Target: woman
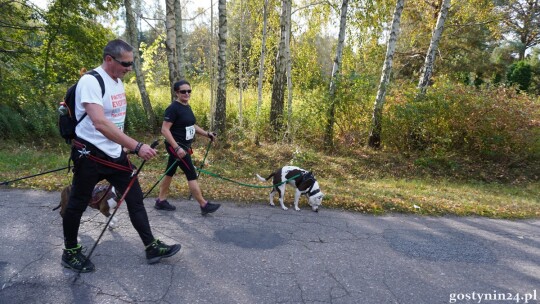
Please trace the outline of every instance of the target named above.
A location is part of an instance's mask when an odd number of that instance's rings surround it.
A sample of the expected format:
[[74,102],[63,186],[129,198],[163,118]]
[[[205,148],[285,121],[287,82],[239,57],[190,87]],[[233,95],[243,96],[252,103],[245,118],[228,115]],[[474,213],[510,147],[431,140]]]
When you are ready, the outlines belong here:
[[184,173],[188,181],[188,186],[194,198],[198,201],[203,215],[214,212],[220,207],[220,204],[213,204],[203,198],[200,188],[197,181],[197,174],[191,158],[192,151],[191,144],[196,134],[202,135],[208,137],[212,142],[216,137],[216,133],[205,131],[197,125],[195,116],[189,104],[191,93],[191,88],[190,83],[184,80],[180,80],[174,84],[174,90],[177,97],[165,111],[164,119],[161,131],[166,140],[165,145],[169,155],[166,174],[160,186],[159,196],[156,200],[155,209],[172,211],[177,208],[171,205],[166,199],[169,193],[169,188],[177,167],[180,167]]

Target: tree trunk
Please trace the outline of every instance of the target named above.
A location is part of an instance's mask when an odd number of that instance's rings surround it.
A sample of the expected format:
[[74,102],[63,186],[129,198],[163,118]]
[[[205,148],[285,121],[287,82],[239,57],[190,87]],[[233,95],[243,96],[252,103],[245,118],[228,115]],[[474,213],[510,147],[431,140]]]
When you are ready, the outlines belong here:
[[180,0],[174,0],[175,21],[176,41],[176,58],[177,62],[176,65],[178,73],[178,79],[185,79],[185,71],[184,44],[183,26],[182,19],[182,8]]
[[213,0],[210,0],[210,33],[209,37],[210,63],[210,126],[213,131],[216,125],[215,118],[216,113],[215,90],[215,62],[214,57],[215,59],[214,36],[214,4]]
[[149,95],[146,89],[144,75],[142,72],[142,67],[141,58],[139,52],[139,48],[138,33],[131,0],[124,0],[124,4],[126,11],[126,24],[129,42],[134,48],[133,54],[134,56],[134,65],[133,67],[136,75],[136,79],[137,83],[140,93],[142,101],[143,107],[145,110],[147,118],[151,127],[151,132],[156,133],[158,129],[158,126],[156,121],[156,117],[151,104]]
[[227,32],[226,2],[227,0],[218,0],[219,22],[219,27],[218,38],[219,42],[218,47],[218,80],[217,93],[215,117],[215,130],[221,134],[225,134],[226,128],[226,54]]
[[275,137],[278,138],[282,129],[283,123],[284,96],[286,81],[287,79],[286,74],[287,58],[286,41],[288,38],[288,31],[289,27],[288,23],[291,7],[291,0],[282,0],[282,14],[280,19],[281,36],[276,59],[273,83],[272,86],[272,94],[270,114],[270,123]]
[[404,6],[404,0],[397,0],[397,1],[393,17],[392,27],[387,45],[387,49],[379,86],[374,106],[372,118],[372,123],[368,141],[368,145],[373,148],[379,148],[381,143],[382,119],[382,110],[384,105],[387,86],[390,80],[390,76],[392,69],[393,58],[400,29],[400,22],[401,16]]
[[[239,95],[238,106],[239,125],[243,127],[243,70],[243,63],[242,65],[243,60],[242,51],[243,27],[239,27],[239,32],[240,30],[239,37],[238,63],[239,68],[238,71]],[[243,2],[244,1],[240,0],[240,13],[242,16],[240,23],[244,25],[244,19]]]
[[285,135],[285,140],[290,142],[291,138],[292,126],[292,100],[293,96],[292,87],[292,79],[291,64],[292,66],[290,47],[291,27],[291,23],[292,7],[289,7],[287,18],[288,19],[287,24],[288,24],[286,44],[286,56],[287,62],[286,66],[287,86],[288,97],[287,108],[287,129]]
[[[260,115],[260,111],[262,106],[262,82],[264,74],[264,65],[266,53],[267,26],[268,12],[268,1],[270,0],[265,0],[263,10],[263,24],[262,33],[261,52],[259,73],[258,80],[258,100],[256,114],[256,120],[258,127],[260,124],[259,119]],[[259,146],[259,128],[256,128],[255,143]]]
[[439,13],[436,25],[434,29],[429,47],[427,53],[421,76],[418,84],[419,96],[423,96],[425,94],[427,87],[430,83],[433,72],[433,68],[435,59],[435,55],[437,51],[438,45],[440,41],[450,6],[451,0],[443,0],[442,6]]
[[331,79],[330,83],[329,94],[329,109],[327,115],[327,123],[325,132],[324,143],[326,149],[330,150],[334,147],[333,140],[333,128],[335,121],[335,100],[336,84],[339,80],[340,69],[341,71],[343,49],[345,37],[346,24],[346,20],[349,0],[343,0],[342,5],[341,11],[340,28],[337,47],[336,51],[336,55],[333,66]]
[[175,23],[174,4],[175,0],[166,0],[166,16],[165,20],[166,32],[166,42],[165,40],[169,74],[169,81],[170,85],[171,101],[175,98],[173,87],[174,82],[178,80],[178,74],[176,66],[176,42]]

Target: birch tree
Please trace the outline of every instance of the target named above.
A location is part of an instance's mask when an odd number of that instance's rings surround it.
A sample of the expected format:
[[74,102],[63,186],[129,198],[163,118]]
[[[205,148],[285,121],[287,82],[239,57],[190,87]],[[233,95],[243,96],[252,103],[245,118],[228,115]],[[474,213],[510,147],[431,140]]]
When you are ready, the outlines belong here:
[[437,20],[436,25],[433,31],[432,36],[428,50],[426,55],[424,64],[419,82],[417,87],[419,91],[419,97],[424,95],[429,84],[433,73],[433,69],[435,57],[442,34],[450,6],[452,0],[442,0],[442,5],[439,12]]
[[329,105],[330,105],[327,116],[327,123],[325,133],[324,143],[326,148],[329,149],[333,148],[333,128],[335,121],[335,102],[336,82],[338,82],[342,63],[342,57],[345,38],[346,23],[347,17],[348,4],[349,0],[343,0],[341,9],[340,28],[338,38],[338,42],[336,52],[336,56],[334,60],[329,90]]
[[185,63],[184,50],[185,46],[184,41],[183,25],[182,18],[182,8],[180,0],[174,0],[175,21],[176,43],[176,64],[178,75],[178,79],[185,79]]
[[210,125],[211,129],[215,129],[216,125],[215,119],[216,113],[215,87],[215,55],[214,32],[214,1],[210,0],[210,28],[209,32],[210,32],[208,45],[210,50],[210,114],[211,112]]
[[369,136],[368,145],[373,148],[380,148],[382,125],[382,112],[385,100],[386,90],[389,83],[392,69],[393,58],[400,29],[400,22],[405,0],[397,0],[397,1],[393,17],[392,26],[389,38],[387,45],[387,49],[383,66],[382,73],[374,105],[371,128]]
[[290,140],[291,129],[292,125],[292,101],[293,97],[292,80],[292,65],[290,44],[290,40],[292,29],[291,30],[292,7],[289,7],[288,14],[287,19],[288,17],[287,25],[288,23],[287,35],[287,39],[285,40],[286,62],[287,91],[288,95],[287,102],[287,128],[285,136],[285,139]]
[[126,23],[128,38],[129,43],[134,47],[133,56],[134,54],[134,64],[133,68],[135,72],[137,84],[139,89],[142,101],[143,107],[145,110],[152,132],[157,132],[158,124],[157,126],[156,117],[151,104],[149,95],[146,89],[145,82],[144,74],[142,72],[142,64],[139,51],[138,30],[136,24],[136,19],[134,15],[132,4],[131,0],[124,0],[124,4],[126,12]]
[[[243,26],[239,26],[239,33],[238,68],[238,74],[239,92],[238,109],[239,123],[241,127],[243,124],[243,85],[244,87],[243,80],[243,59],[244,61],[243,54],[243,47],[242,43],[243,37]],[[241,17],[240,24],[243,25],[244,23],[245,14],[244,9],[243,0],[240,0],[240,11]]]
[[281,33],[279,47],[277,52],[274,75],[272,87],[272,93],[270,115],[270,123],[275,135],[279,135],[280,130],[282,129],[283,123],[284,97],[285,87],[287,79],[286,75],[287,61],[287,55],[286,42],[289,37],[289,32],[292,1],[290,0],[282,0],[282,12],[280,20],[280,25]]
[[172,85],[178,78],[178,74],[176,66],[176,44],[175,21],[174,4],[175,0],[166,0],[166,16],[165,20],[166,34],[166,39],[165,41],[169,75],[170,90],[171,96],[171,100],[175,98],[174,91]]
[[[268,12],[269,0],[265,0],[263,8],[263,21],[261,49],[260,64],[258,78],[258,84],[257,88],[258,96],[258,100],[256,112],[256,121],[259,122],[260,111],[262,106],[262,84],[264,73],[264,65],[266,53],[267,26],[268,18]],[[259,145],[259,128],[256,129],[255,143]]]
[[227,33],[226,0],[219,0],[218,3],[219,24],[218,39],[218,77],[217,94],[215,116],[215,130],[221,134],[225,134],[226,128],[226,55]]

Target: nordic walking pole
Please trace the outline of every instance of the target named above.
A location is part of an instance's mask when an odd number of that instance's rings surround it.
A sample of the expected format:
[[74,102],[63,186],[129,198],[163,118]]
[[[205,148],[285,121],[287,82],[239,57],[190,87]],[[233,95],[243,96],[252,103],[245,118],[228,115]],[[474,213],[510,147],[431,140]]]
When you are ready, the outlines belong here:
[[10,183],[21,180],[38,176],[50,173],[59,171],[70,168],[70,166],[66,166],[66,167],[61,168],[48,171],[32,175],[15,179],[13,180],[5,181],[1,183],[0,184],[1,185],[7,185]]
[[[210,147],[213,141],[211,140],[210,140],[207,146],[206,152],[199,169],[202,169],[204,166],[206,157],[207,157]],[[191,191],[188,199],[191,200],[192,200],[192,194]],[[200,174],[200,170],[198,170],[197,174],[197,178],[198,178]]]
[[[98,238],[94,244],[85,260],[82,264],[83,265],[89,260],[92,254],[108,226],[115,215],[121,204],[124,200],[138,176],[139,173],[143,167],[147,160],[143,160],[140,166],[137,170],[133,175],[127,187],[122,196],[118,202],[113,212],[106,223]],[[75,283],[80,276],[82,268],[77,273],[76,277],[74,278],[73,283]],[[157,139],[151,144],[151,148],[155,148],[159,143]]]
[[166,171],[146,193],[143,197],[143,199],[147,197],[151,192],[159,183],[172,168],[178,161],[178,159],[173,162],[173,163]]

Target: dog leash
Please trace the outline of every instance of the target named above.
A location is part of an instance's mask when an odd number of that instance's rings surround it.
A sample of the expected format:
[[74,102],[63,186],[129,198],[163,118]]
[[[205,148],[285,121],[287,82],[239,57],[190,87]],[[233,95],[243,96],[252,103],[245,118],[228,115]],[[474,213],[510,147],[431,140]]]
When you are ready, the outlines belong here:
[[38,176],[50,173],[59,171],[71,168],[68,166],[60,168],[52,170],[51,170],[28,176],[15,179],[2,182],[0,185],[9,185],[9,183],[10,183],[21,180]]
[[302,176],[302,174],[298,174],[288,179],[277,184],[274,184],[269,186],[265,186],[250,184],[244,183],[227,178],[212,172],[205,170],[201,168],[196,168],[198,171],[211,176],[217,178],[230,182],[240,185],[253,188],[270,188],[277,187],[301,176]]

